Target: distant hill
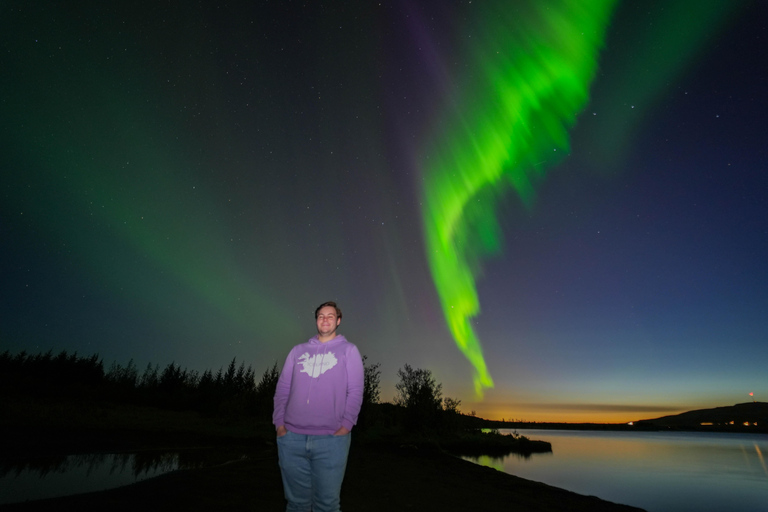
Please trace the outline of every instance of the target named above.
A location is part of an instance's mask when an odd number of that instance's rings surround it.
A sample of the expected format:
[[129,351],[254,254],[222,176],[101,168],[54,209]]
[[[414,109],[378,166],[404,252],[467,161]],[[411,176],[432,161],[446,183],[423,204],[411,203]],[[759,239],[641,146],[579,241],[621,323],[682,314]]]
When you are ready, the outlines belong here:
[[642,427],[664,429],[730,431],[749,432],[768,432],[768,402],[748,402],[729,406],[697,410],[674,415],[634,422],[635,426]]

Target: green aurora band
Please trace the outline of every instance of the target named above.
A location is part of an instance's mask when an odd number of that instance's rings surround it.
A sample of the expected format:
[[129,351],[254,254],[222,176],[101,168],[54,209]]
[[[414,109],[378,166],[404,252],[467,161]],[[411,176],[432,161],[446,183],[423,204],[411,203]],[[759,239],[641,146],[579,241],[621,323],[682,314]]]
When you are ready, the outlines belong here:
[[[100,54],[80,41],[69,51],[78,58],[50,59],[46,69],[62,78],[53,86],[44,76],[35,76],[27,82],[16,79],[30,73],[22,52],[10,52],[5,62],[8,73],[0,89],[11,92],[0,108],[0,113],[8,123],[18,128],[9,135],[21,168],[5,177],[17,193],[7,196],[5,207],[41,232],[52,246],[65,248],[69,259],[84,270],[82,279],[95,280],[105,293],[110,290],[165,324],[167,315],[191,316],[187,311],[175,311],[178,289],[184,290],[185,296],[197,299],[197,312],[213,310],[246,333],[256,334],[260,328],[252,313],[258,308],[281,320],[274,323],[293,326],[293,319],[268,299],[267,286],[253,281],[242,269],[247,268],[229,247],[230,229],[222,229],[224,215],[213,214],[217,206],[204,182],[191,176],[187,170],[195,167],[194,159],[187,157],[182,144],[158,128],[160,115],[149,107],[153,101],[173,103],[172,98],[135,98],[126,84],[148,80],[137,72],[126,78],[135,68],[129,60],[102,70]],[[38,200],[27,199],[27,190],[34,190]],[[141,272],[129,272],[138,262],[143,264]],[[181,126],[170,133],[184,133]],[[159,274],[166,277],[162,283],[157,281]],[[35,61],[35,53],[25,59]]]
[[537,179],[569,149],[568,130],[574,125],[577,115],[587,104],[590,85],[597,70],[597,56],[602,47],[615,0],[561,0],[556,2],[527,2],[524,8],[488,12],[466,61],[480,64],[466,76],[473,76],[472,83],[462,89],[472,93],[447,99],[452,107],[440,126],[450,127],[436,137],[427,152],[422,210],[429,264],[448,326],[459,348],[473,366],[475,393],[482,398],[484,388],[493,387],[493,381],[486,364],[482,348],[470,321],[480,312],[476,281],[481,272],[481,258],[501,251],[502,234],[496,216],[499,200],[511,185],[526,206],[531,204]]

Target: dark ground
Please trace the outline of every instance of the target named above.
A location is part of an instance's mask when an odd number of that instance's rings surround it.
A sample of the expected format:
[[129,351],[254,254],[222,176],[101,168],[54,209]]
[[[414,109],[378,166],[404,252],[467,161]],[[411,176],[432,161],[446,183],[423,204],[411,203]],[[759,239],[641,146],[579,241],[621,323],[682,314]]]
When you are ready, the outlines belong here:
[[[93,404],[68,401],[39,403],[16,396],[4,396],[0,417],[0,462],[90,453],[134,453],[154,450],[167,451],[206,449],[217,453],[220,460],[196,469],[183,469],[112,490],[0,506],[0,510],[29,512],[74,510],[115,512],[158,511],[283,511],[285,506],[272,424],[247,418],[205,418],[196,413],[125,405]],[[612,503],[523,479],[449,455],[435,448],[420,448],[373,436],[369,433],[354,435],[342,496],[342,507],[345,512],[439,511],[443,512],[494,511],[548,512],[563,511],[600,512],[636,512],[642,509]]]
[[[342,495],[342,505],[344,511],[387,512],[404,510],[457,512],[474,511],[538,511],[629,512],[641,509],[611,503],[516,477],[441,453],[410,448],[383,448],[362,445],[352,448]],[[202,469],[180,470],[117,489],[53,499],[1,506],[1,510],[30,512],[76,510],[131,511],[281,511],[285,508],[275,448],[267,446],[253,453],[249,458]]]

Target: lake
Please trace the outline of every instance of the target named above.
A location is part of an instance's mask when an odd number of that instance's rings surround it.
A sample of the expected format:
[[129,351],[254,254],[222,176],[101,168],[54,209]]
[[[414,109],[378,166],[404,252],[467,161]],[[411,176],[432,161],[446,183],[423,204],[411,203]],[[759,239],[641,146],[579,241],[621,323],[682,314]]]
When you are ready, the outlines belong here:
[[196,449],[172,452],[162,451],[145,451],[134,453],[96,453],[12,460],[0,459],[0,505],[10,503],[42,499],[103,490],[127,485],[171,471],[206,467],[241,458],[243,454],[217,449]]
[[[549,441],[552,446],[552,453],[524,456],[513,454],[501,458],[487,457],[463,457],[469,460],[527,479],[537,481],[586,495],[593,495],[609,501],[640,507],[650,512],[715,512],[732,511],[755,512],[768,512],[768,435],[688,432],[627,432],[545,430],[519,429],[518,433],[532,440]],[[501,429],[502,434],[514,432]]]
[[178,469],[178,456],[174,454],[162,454],[149,464],[144,463],[138,454],[87,454],[48,458],[42,458],[21,462],[0,462],[0,504],[48,498],[107,489],[126,485],[170,471]]
[[[720,512],[725,511],[768,512],[768,435],[757,434],[579,431],[520,429],[519,433],[531,439],[543,440],[552,443],[552,453],[523,456],[513,454],[502,458],[482,457],[464,457],[469,460],[521,477],[579,493],[643,508],[650,512]],[[193,450],[178,453],[148,452],[129,454],[93,454],[21,461],[0,461],[0,504],[100,490],[125,485],[172,470],[207,466],[238,458],[237,454],[224,454],[219,450]]]

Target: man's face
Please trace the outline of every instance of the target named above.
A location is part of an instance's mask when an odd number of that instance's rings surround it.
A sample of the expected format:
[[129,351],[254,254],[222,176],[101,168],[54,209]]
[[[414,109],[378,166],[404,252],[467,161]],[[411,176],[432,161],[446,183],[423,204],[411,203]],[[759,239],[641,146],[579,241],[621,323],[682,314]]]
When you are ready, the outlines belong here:
[[326,306],[321,308],[317,315],[317,321],[316,319],[318,334],[321,336],[331,336],[336,330],[341,321],[341,320],[337,315],[336,309],[331,306]]

